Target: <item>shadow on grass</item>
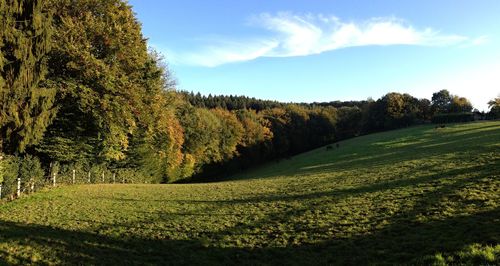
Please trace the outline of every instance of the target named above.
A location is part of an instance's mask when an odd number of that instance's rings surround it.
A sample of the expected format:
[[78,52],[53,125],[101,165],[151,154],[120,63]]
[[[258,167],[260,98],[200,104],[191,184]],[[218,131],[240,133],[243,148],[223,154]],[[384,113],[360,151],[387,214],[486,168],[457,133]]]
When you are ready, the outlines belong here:
[[[358,187],[291,195],[275,195],[223,201],[184,201],[188,203],[209,203],[197,212],[170,214],[158,214],[150,222],[172,219],[173,215],[199,216],[204,215],[214,216],[214,210],[222,204],[268,203],[297,201],[303,203],[293,210],[275,211],[247,224],[241,223],[223,230],[207,232],[204,236],[186,240],[155,239],[153,235],[147,239],[119,236],[115,237],[88,232],[66,230],[50,227],[0,221],[0,264],[25,264],[36,263],[37,256],[47,264],[93,265],[98,264],[166,264],[187,265],[240,264],[244,265],[267,264],[330,264],[356,265],[377,264],[430,264],[422,259],[440,252],[451,253],[458,251],[471,244],[495,245],[500,243],[500,209],[497,202],[493,207],[459,198],[459,191],[479,185],[498,185],[500,162],[498,156],[492,161],[476,166],[451,169],[410,179],[397,179],[379,182]],[[385,217],[387,222],[384,226],[364,233],[352,234],[347,237],[335,235],[320,239],[316,243],[306,242],[300,245],[262,246],[251,248],[240,248],[235,244],[222,248],[224,237],[254,235],[255,229],[265,229],[272,225],[286,224],[298,220],[306,212],[318,208],[319,199],[326,197],[336,198],[363,197],[371,193],[383,192],[390,195],[422,185],[428,187],[432,190],[411,194],[407,200],[411,205]],[[308,169],[309,174],[365,167],[369,160],[372,166],[380,164],[389,164],[413,158],[415,152],[422,156],[443,155],[443,150],[424,149],[420,143],[414,146],[407,146],[396,154],[385,154],[379,150],[371,153],[378,158],[354,160],[346,158],[328,166]],[[476,154],[496,152],[495,147],[487,147],[498,142],[497,138],[487,138],[492,134],[492,130],[470,133],[459,140],[451,136],[444,137],[439,140],[429,140],[425,144],[429,145],[446,142],[450,152],[460,152]],[[327,228],[317,227],[295,229],[295,233],[320,234]],[[441,213],[447,209],[446,204],[452,204],[456,212],[445,215]],[[141,223],[114,225],[133,228]],[[473,210],[458,212],[472,205],[478,206]],[[124,198],[117,201],[132,202],[136,199]],[[103,227],[112,228],[113,224],[102,224]],[[263,237],[272,241],[273,236],[267,235]],[[499,192],[489,189],[490,194]],[[479,143],[474,142],[479,138],[483,140]],[[383,206],[377,206],[382,213]],[[419,217],[427,217],[423,222]],[[495,128],[494,135],[499,134]],[[264,230],[259,234],[267,234]],[[345,229],[333,228],[340,231]]]
[[498,152],[498,147],[493,146],[499,143],[500,139],[500,129],[497,125],[496,129],[492,130],[469,133],[467,135],[455,136],[444,135],[436,139],[430,139],[418,144],[412,144],[399,149],[384,147],[376,149],[370,147],[366,147],[367,150],[373,149],[371,152],[364,152],[365,156],[349,156],[341,158],[331,157],[326,163],[303,166],[297,169],[297,175],[304,174],[312,175],[333,172],[355,170],[359,168],[366,168],[382,166],[386,167],[401,162],[418,159],[424,161],[431,158],[434,159],[445,158],[444,156],[452,154],[476,154],[493,153]]
[[[391,134],[386,137],[392,141],[370,142],[365,139],[358,142],[356,138],[349,140],[350,144],[341,146],[340,149],[332,151],[318,150],[316,154],[311,155],[314,160],[304,161],[300,158],[294,157],[290,160],[285,160],[279,163],[268,164],[260,168],[268,171],[252,171],[244,175],[218,181],[222,182],[241,179],[245,180],[260,179],[284,175],[294,177],[289,173],[294,172],[298,175],[308,174],[309,175],[332,172],[347,171],[380,166],[385,166],[403,162],[407,160],[425,160],[433,157],[437,158],[452,154],[462,153],[479,154],[487,152],[499,152],[496,146],[500,141],[500,127],[497,122],[493,124],[471,128],[455,128],[451,126],[443,130],[435,130],[431,127],[419,127],[375,134],[364,137],[373,137],[379,134]],[[408,135],[395,140],[393,134],[402,134],[407,131]],[[413,138],[418,139],[416,143],[411,142]],[[358,153],[364,155],[359,157]]]
[[237,199],[219,200],[163,200],[166,201],[181,203],[192,203],[227,204],[256,203],[282,201],[302,201],[312,199],[316,199],[324,197],[333,197],[337,199],[348,197],[358,196],[362,194],[379,192],[383,191],[409,188],[421,185],[436,186],[443,180],[453,178],[462,175],[469,175],[464,179],[460,179],[464,184],[467,179],[471,184],[482,178],[489,177],[493,175],[497,175],[500,168],[499,160],[487,164],[478,166],[459,168],[414,178],[404,178],[378,182],[373,184],[352,188],[338,189],[334,189],[327,191],[299,194],[292,194],[274,195],[268,196],[262,195],[255,197]]
[[[267,264],[322,264],[349,264],[354,265],[379,263],[383,264],[417,262],[423,258],[434,255],[438,252],[454,252],[474,243],[485,245],[499,244],[500,221],[500,210],[496,209],[474,215],[457,217],[421,224],[409,223],[395,223],[375,233],[346,239],[334,239],[315,244],[307,244],[298,246],[249,248],[228,248],[204,246],[200,240],[185,241],[171,240],[130,239],[111,238],[88,233],[64,230],[49,227],[0,222],[0,244],[8,244],[17,252],[13,253],[3,248],[0,252],[0,264],[27,264],[34,263],[33,249],[44,252],[38,255],[44,259],[44,263],[75,265],[115,265],[122,263],[129,265],[146,265],[151,264],[171,265],[190,265],[239,264],[244,265]],[[19,253],[22,249],[26,249],[25,253]]]
[[[0,265],[6,265],[10,264],[23,265],[37,263],[36,258],[42,259],[42,264],[89,265],[115,265],[122,263],[129,265],[164,265],[173,264],[192,265],[224,263],[229,264],[233,258],[231,250],[207,248],[202,245],[200,241],[159,240],[147,239],[110,237],[84,232],[64,230],[50,227],[6,222],[0,222],[0,245],[4,247],[0,249]],[[4,245],[8,245],[10,249],[6,249]]]
[[[208,232],[203,236],[188,241],[163,239],[145,239],[120,236],[114,237],[85,232],[66,230],[50,227],[7,222],[0,222],[0,264],[31,264],[37,256],[44,259],[44,263],[92,265],[99,264],[165,264],[188,265],[239,264],[245,265],[266,264],[345,264],[349,265],[419,263],[428,264],[422,258],[432,256],[439,252],[455,252],[471,244],[491,245],[500,244],[500,208],[484,209],[475,213],[466,213],[458,215],[431,217],[435,212],[443,210],[438,205],[449,199],[453,199],[457,191],[481,183],[485,176],[494,175],[492,168],[486,165],[482,168],[474,167],[452,170],[442,174],[425,176],[418,178],[365,186],[360,188],[331,191],[326,194],[320,193],[313,193],[305,195],[271,197],[260,199],[248,199],[243,202],[238,201],[216,202],[198,213],[187,213],[188,216],[196,215],[213,215],[213,210],[222,203],[235,204],[256,201],[297,201],[304,202],[303,206],[297,209],[286,211],[277,211],[249,224],[239,224],[221,231]],[[263,246],[251,248],[239,248],[236,244],[226,248],[219,245],[225,237],[239,235],[243,236],[253,234],[255,228],[269,228],[269,225],[276,225],[286,223],[317,207],[316,202],[307,200],[326,196],[339,197],[361,196],[373,192],[398,190],[424,183],[439,182],[444,177],[448,182],[434,184],[435,190],[412,196],[413,206],[387,217],[389,223],[380,229],[347,237],[329,237],[314,244],[288,245],[280,247],[272,246]],[[304,228],[308,234],[321,233],[325,228]],[[117,225],[108,224],[102,226],[109,227],[118,226],[134,228],[141,224]],[[172,219],[169,215],[159,215],[150,222],[155,220]],[[449,178],[463,173],[476,173],[463,178]],[[432,218],[422,223],[416,218],[423,215]],[[267,234],[264,229],[260,234]]]

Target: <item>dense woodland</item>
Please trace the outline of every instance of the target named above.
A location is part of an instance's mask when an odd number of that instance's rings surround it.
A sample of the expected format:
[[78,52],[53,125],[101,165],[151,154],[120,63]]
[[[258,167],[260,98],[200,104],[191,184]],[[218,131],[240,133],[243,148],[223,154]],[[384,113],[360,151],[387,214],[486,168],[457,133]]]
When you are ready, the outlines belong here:
[[[57,174],[62,182],[69,182],[70,171],[76,170],[79,182],[112,182],[111,177],[124,182],[145,182],[149,183],[172,182],[194,178],[203,180],[215,176],[221,177],[270,160],[279,160],[330,143],[364,134],[434,121],[439,123],[465,121],[474,119],[473,108],[467,99],[450,94],[447,90],[436,91],[431,100],[419,99],[407,94],[389,93],[377,100],[302,104],[282,103],[237,96],[207,96],[175,90],[175,81],[161,55],[148,48],[146,39],[141,32],[141,26],[128,4],[119,0],[0,0],[0,150],[3,155],[0,164],[0,180],[4,185],[4,193],[11,191],[17,177],[21,177],[24,187],[37,188],[49,182]],[[486,117],[494,118],[500,115],[500,98],[490,101],[491,111]]]

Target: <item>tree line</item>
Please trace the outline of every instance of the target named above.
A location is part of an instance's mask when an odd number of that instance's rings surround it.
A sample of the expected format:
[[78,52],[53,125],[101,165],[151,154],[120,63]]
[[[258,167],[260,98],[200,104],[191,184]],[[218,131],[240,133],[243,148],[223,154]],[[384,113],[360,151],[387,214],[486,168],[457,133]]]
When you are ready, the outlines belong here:
[[[203,178],[213,174],[228,174],[266,161],[284,158],[339,140],[372,132],[408,126],[429,121],[437,114],[471,113],[472,107],[466,98],[451,95],[445,90],[435,93],[432,100],[418,99],[407,94],[390,93],[377,100],[304,104],[282,103],[238,96],[210,96],[176,91],[174,79],[160,54],[148,48],[141,26],[129,5],[122,0],[0,0],[0,81],[0,180],[6,184],[22,175],[24,181],[42,185],[55,173],[67,177],[75,168],[84,180],[100,180],[96,175],[117,176],[124,182],[173,182],[194,177]],[[498,101],[492,107],[492,112],[498,114]]]

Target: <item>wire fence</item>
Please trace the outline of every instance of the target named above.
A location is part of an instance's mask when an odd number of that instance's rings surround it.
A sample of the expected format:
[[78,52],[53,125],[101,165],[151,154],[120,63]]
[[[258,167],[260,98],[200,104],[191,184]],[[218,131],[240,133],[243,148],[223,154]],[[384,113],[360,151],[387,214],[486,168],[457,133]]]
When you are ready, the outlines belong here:
[[148,183],[141,175],[138,175],[136,171],[132,169],[109,169],[101,167],[93,167],[88,169],[67,167],[58,171],[51,170],[41,176],[26,177],[22,178],[18,173],[3,176],[3,180],[0,184],[0,199],[14,199],[26,194],[30,194],[45,188],[71,185],[94,184],[115,184]]

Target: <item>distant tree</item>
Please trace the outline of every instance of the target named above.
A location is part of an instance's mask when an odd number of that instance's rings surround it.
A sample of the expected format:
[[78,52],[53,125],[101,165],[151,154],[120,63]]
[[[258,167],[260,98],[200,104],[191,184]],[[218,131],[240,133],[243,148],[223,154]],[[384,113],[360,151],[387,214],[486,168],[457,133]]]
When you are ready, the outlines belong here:
[[465,97],[453,96],[452,100],[451,101],[449,109],[451,113],[470,112],[471,112],[473,108],[471,103]]
[[271,130],[273,134],[272,145],[272,156],[277,157],[287,156],[290,152],[291,141],[289,137],[289,125],[291,121],[290,115],[285,109],[281,108],[270,108],[272,109],[267,109],[262,112],[263,117],[269,121],[271,125]]
[[310,121],[310,112],[305,108],[301,106],[297,105],[290,105],[285,108],[286,112],[287,112],[290,119],[287,128],[287,136],[290,142],[290,150],[291,154],[296,154],[304,151],[311,147],[310,143],[311,141],[311,130],[308,126]]
[[244,135],[244,129],[242,125],[238,120],[235,114],[229,111],[219,108],[210,110],[214,113],[220,122],[219,135],[219,152],[222,161],[231,159],[235,154],[236,156],[237,146],[242,143],[243,133]]
[[448,90],[440,90],[439,92],[433,93],[432,100],[432,105],[431,105],[433,113],[446,113],[450,111],[449,107],[452,101],[453,97],[449,92]]
[[219,149],[221,140],[220,138],[221,122],[215,114],[207,109],[203,108],[196,108],[188,104],[187,104],[180,107],[178,116],[181,117],[180,122],[183,128],[185,141],[182,147],[183,154],[189,158],[192,169],[191,170],[185,169],[188,172],[198,173],[203,165],[209,164],[215,162],[219,162],[223,159]]
[[410,95],[405,93],[404,95],[403,93],[404,105],[404,113],[402,123],[403,126],[409,126],[415,123],[415,120],[422,116],[420,113],[421,112],[420,107],[420,101],[416,98]]
[[184,157],[182,150],[182,146],[184,142],[184,136],[182,126],[176,116],[176,110],[168,103],[171,97],[177,97],[174,93],[170,96],[164,94],[169,92],[159,92],[151,101],[148,110],[149,110],[148,119],[136,134],[136,140],[135,145],[131,147],[133,155],[129,163],[135,163],[145,176],[150,176],[150,181],[155,183],[164,182],[171,182],[182,178],[182,174],[179,169],[183,163]]
[[399,93],[388,93],[381,99],[384,103],[385,105],[388,122],[388,124],[394,124],[404,116],[405,100],[403,95]]
[[405,98],[401,93],[388,93],[371,105],[371,109],[369,111],[370,121],[369,123],[373,124],[371,127],[376,130],[388,129],[395,128],[399,127],[404,117],[405,113]]
[[355,106],[351,107],[347,106],[344,106],[337,109],[338,116],[336,125],[337,137],[343,139],[350,137],[356,136],[360,133],[362,129],[363,119],[363,111],[359,107]]
[[235,112],[235,113],[243,128],[243,135],[240,144],[243,147],[249,147],[272,139],[272,133],[270,129],[270,122],[257,113],[253,110],[242,109]]
[[307,125],[308,130],[310,135],[309,142],[310,147],[318,147],[332,142],[335,140],[337,132],[336,127],[338,116],[337,109],[331,106],[321,107],[317,106],[309,110],[309,119]]
[[425,99],[419,99],[418,102],[418,109],[419,109],[417,118],[424,121],[430,121],[431,117],[432,119],[432,114],[431,103],[429,100],[424,98]]
[[488,102],[488,103],[490,110],[489,114],[494,118],[500,118],[500,97],[498,97],[494,99]]

